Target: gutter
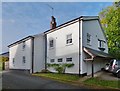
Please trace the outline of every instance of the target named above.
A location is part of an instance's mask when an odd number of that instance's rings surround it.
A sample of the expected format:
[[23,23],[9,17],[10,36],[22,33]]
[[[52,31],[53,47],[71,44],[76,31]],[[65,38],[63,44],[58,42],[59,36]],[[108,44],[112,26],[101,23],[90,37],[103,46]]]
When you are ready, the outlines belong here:
[[45,33],[45,70],[47,70],[47,35]]
[[34,72],[34,37],[32,37],[32,57],[31,68],[33,74]]
[[82,40],[83,42],[82,36],[83,24],[83,18],[81,18],[80,21],[80,55],[81,53],[80,60],[80,71],[81,73],[79,74],[82,74],[82,69],[83,71],[82,67],[83,55],[83,46],[82,48],[83,45]]
[[80,18],[79,21],[79,77],[80,75],[80,38],[81,40],[80,35]]

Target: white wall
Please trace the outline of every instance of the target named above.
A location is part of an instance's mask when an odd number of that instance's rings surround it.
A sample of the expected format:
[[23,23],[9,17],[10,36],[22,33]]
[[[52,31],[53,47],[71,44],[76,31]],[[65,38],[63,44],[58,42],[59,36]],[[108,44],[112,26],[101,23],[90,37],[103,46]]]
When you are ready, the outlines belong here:
[[[32,40],[30,39],[25,42],[26,45],[24,51],[23,48],[23,43],[17,44],[9,48],[9,68],[12,69],[31,69],[31,63],[32,59],[31,58],[32,56],[31,51],[31,47],[32,45],[31,44]],[[27,57],[26,58],[26,63],[23,63],[23,56]],[[13,62],[13,57],[15,60],[14,65]]]
[[[87,47],[100,51],[98,48],[98,39],[100,39],[106,41],[105,46],[105,51],[104,52],[108,53],[107,41],[106,40],[103,33],[99,23],[98,20],[93,20],[89,21],[83,21],[83,46]],[[88,45],[87,42],[87,34],[88,32],[91,36],[91,45]]]
[[[98,39],[100,39],[106,41],[105,47],[105,51],[103,52],[108,53],[108,49],[107,42],[105,38],[99,23],[98,20],[93,20],[91,21],[83,21],[83,46],[86,47],[96,50],[100,51],[98,48]],[[94,65],[94,72],[96,72],[102,69],[100,68],[103,68],[105,63],[106,63],[106,60],[95,60]],[[82,61],[83,69],[84,69],[82,73],[87,73],[87,75],[90,75],[92,71],[91,70],[91,62],[87,61],[89,62]],[[88,32],[91,36],[91,45],[88,45],[87,42],[87,34]],[[85,53],[83,51],[83,59],[85,59],[87,57]]]
[[37,35],[36,37],[35,35],[34,42],[34,72],[39,72],[43,69],[45,69],[45,39],[44,35]]
[[[78,54],[79,48],[79,22],[75,22],[77,23],[74,23],[70,25],[66,26],[55,31],[48,34],[47,35],[47,62],[50,63],[50,59],[55,59],[55,62],[53,63],[58,63],[57,60],[59,58],[63,58],[63,62],[61,63],[67,63],[66,60],[67,57],[72,57],[73,59],[74,67],[66,69],[66,73],[70,73],[77,74],[79,73],[79,52]],[[66,44],[66,35],[69,35],[67,34],[72,34],[73,44],[69,45]],[[52,39],[50,38],[54,39],[54,48],[50,49],[49,46],[49,39]],[[54,72],[53,68],[51,71]]]

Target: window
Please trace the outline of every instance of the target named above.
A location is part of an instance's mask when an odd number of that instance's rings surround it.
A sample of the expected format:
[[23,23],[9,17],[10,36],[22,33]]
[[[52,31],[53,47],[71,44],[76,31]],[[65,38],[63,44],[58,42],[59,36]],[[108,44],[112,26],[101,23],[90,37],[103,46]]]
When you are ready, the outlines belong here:
[[25,56],[23,56],[23,63],[26,63]]
[[105,47],[105,41],[101,40],[98,39],[98,47],[103,48]]
[[54,62],[55,60],[54,59],[50,59],[50,62]]
[[49,43],[50,48],[55,46],[53,46],[54,41],[52,40],[50,40]]
[[72,34],[68,34],[67,37],[66,44],[68,44],[72,43]]
[[23,50],[24,50],[26,45],[25,46],[25,42],[24,40],[23,44],[22,48],[23,46]]
[[72,62],[72,58],[66,58],[66,62]]
[[98,48],[103,51],[105,50],[105,41],[103,40],[98,39]]
[[89,44],[90,46],[91,42],[91,36],[88,32],[87,35],[87,44]]
[[15,58],[13,58],[13,64],[15,64]]
[[62,62],[62,58],[60,58],[59,57],[58,62]]

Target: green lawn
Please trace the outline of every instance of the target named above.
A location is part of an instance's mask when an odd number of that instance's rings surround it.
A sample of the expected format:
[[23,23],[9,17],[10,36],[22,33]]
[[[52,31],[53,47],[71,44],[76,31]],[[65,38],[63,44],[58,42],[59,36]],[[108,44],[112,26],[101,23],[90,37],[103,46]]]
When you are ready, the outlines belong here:
[[79,80],[80,77],[77,75],[64,74],[52,73],[35,73],[37,74],[32,74],[36,76],[46,77],[58,80],[63,81],[75,81]]
[[73,83],[74,82],[79,85],[79,84],[83,85],[84,86],[88,86],[89,88],[89,86],[93,88],[95,87],[103,89],[101,88],[109,88],[118,89],[119,88],[118,85],[120,85],[120,81],[118,82],[119,81],[115,81],[101,80],[101,79],[97,77],[95,78],[90,78],[82,82],[81,80],[81,84],[79,81],[80,81],[80,77],[77,75],[64,74],[52,73],[35,73],[37,74],[33,74],[31,75],[37,76],[50,78],[56,80],[65,82],[69,82]]
[[119,85],[120,87],[120,81],[114,81],[102,80],[99,78],[91,78],[86,80],[85,79],[84,83],[87,84],[95,86],[99,86],[111,88],[119,88],[120,89]]

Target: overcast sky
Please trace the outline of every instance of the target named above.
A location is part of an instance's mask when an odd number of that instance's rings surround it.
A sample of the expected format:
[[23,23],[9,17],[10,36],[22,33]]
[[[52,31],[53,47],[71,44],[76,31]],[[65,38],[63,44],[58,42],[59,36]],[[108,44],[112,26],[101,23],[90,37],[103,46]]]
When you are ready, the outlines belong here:
[[7,52],[8,50],[7,46],[12,43],[27,36],[36,34],[41,33],[49,29],[50,29],[50,23],[52,12],[51,7],[50,9],[49,5],[53,7],[54,9],[53,15],[54,15],[57,21],[57,25],[59,25],[63,23],[73,19],[82,16],[80,15],[90,16],[94,16],[98,15],[99,12],[104,8],[108,6],[112,5],[112,2],[108,2],[104,3],[100,2],[92,3],[94,2],[88,3],[89,2],[83,3],[84,2],[71,3],[67,2],[61,3],[44,3],[40,2],[36,3],[32,2],[11,2],[3,2],[2,5],[2,52]]

